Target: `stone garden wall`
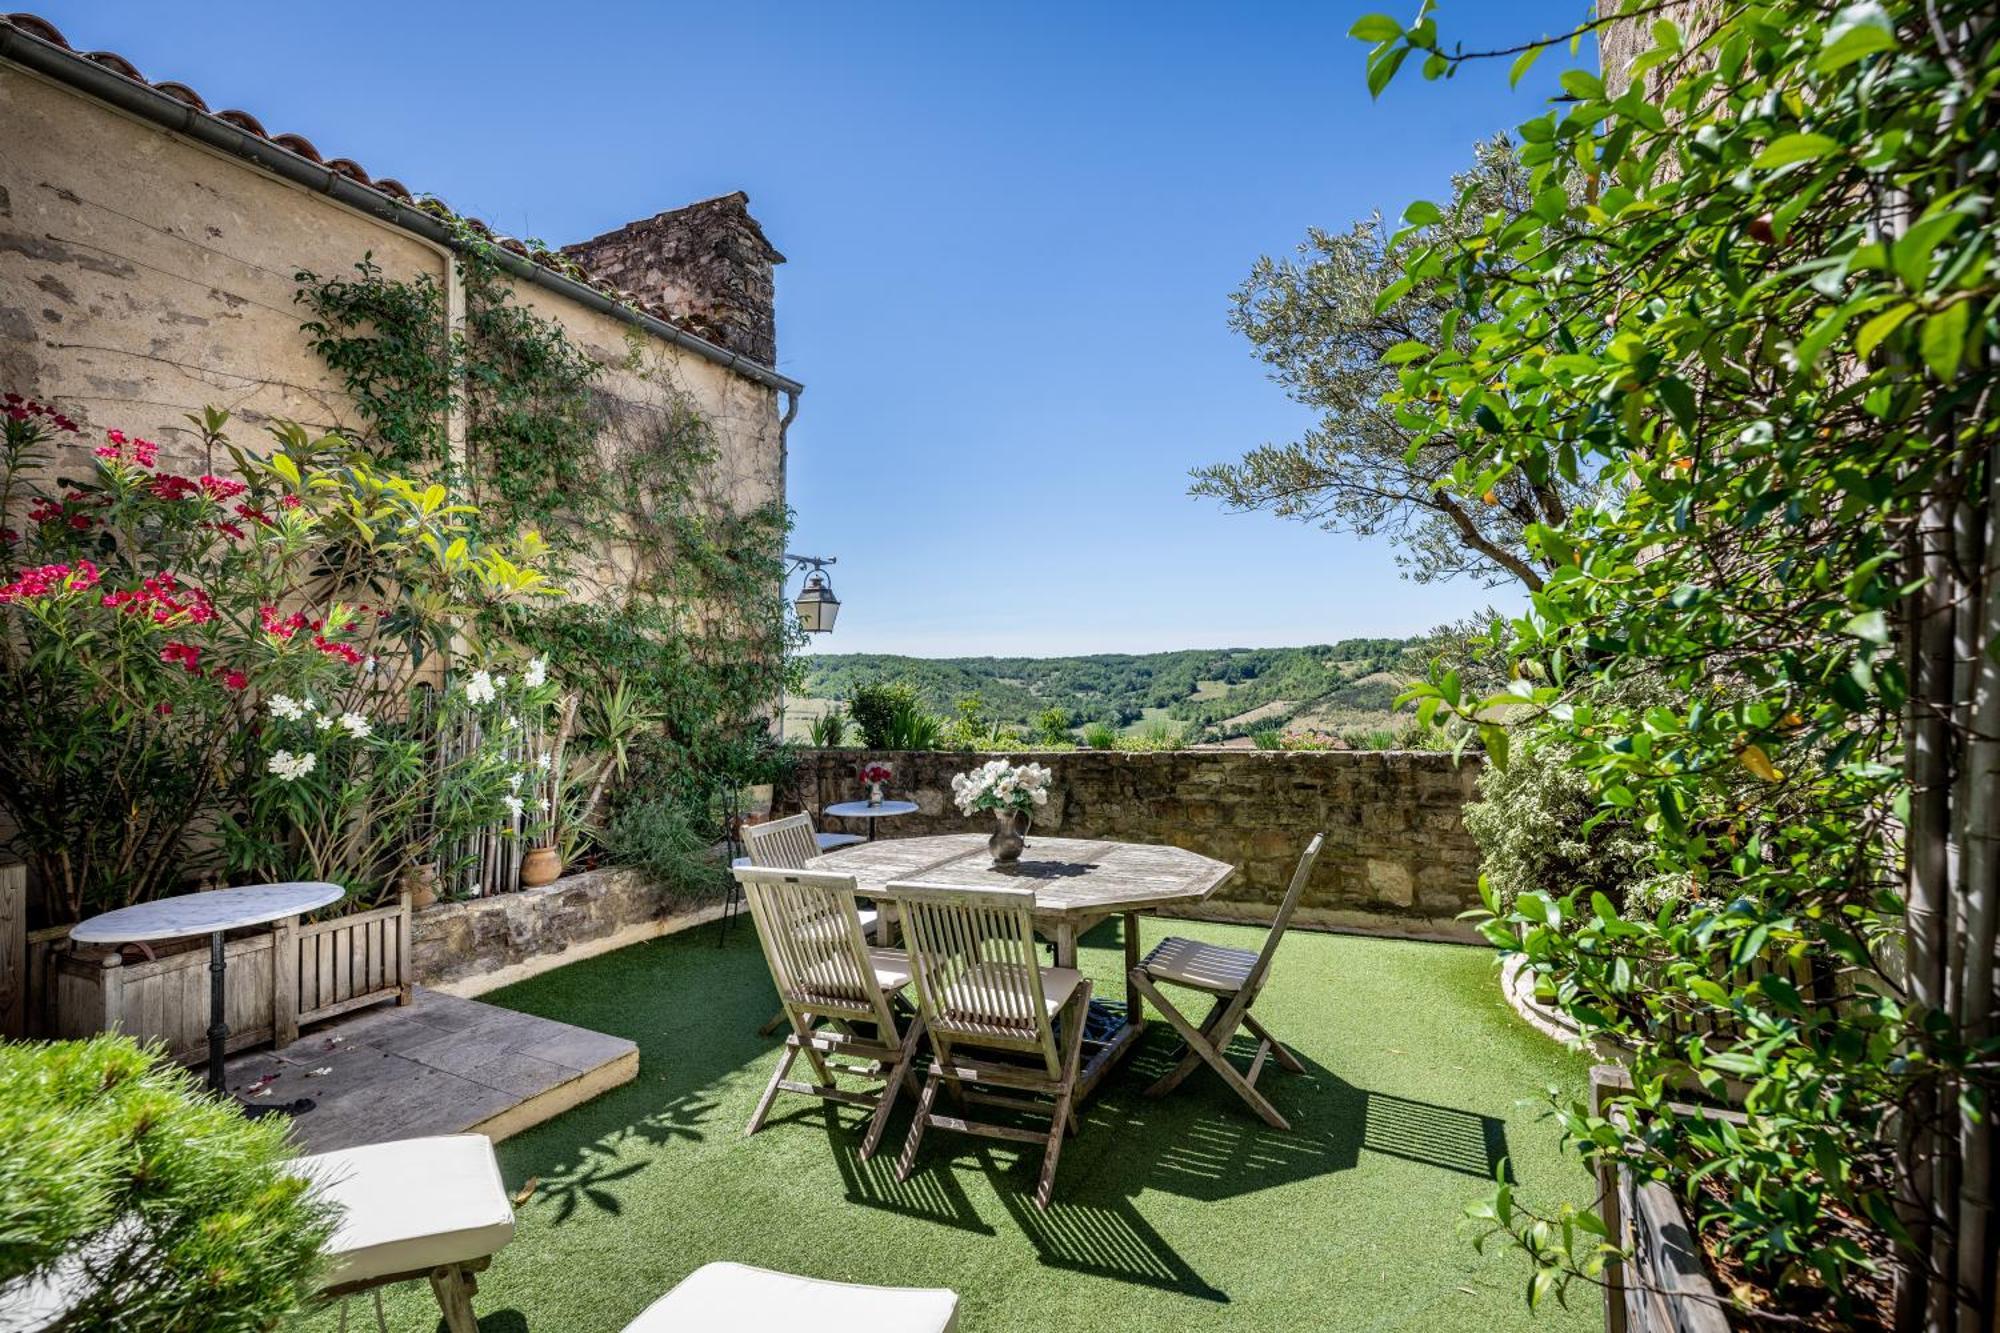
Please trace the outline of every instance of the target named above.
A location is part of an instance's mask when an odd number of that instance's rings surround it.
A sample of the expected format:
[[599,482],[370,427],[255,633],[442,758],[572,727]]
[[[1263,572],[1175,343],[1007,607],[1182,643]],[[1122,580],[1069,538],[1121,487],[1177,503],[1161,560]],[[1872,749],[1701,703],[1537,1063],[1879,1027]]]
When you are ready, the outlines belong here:
[[[1475,939],[1455,915],[1477,904],[1478,851],[1462,820],[1462,807],[1472,797],[1480,760],[1427,752],[1191,750],[1171,752],[1027,752],[1009,757],[1040,762],[1055,772],[1052,795],[1034,830],[1043,834],[1175,844],[1238,865],[1239,874],[1220,889],[1200,914],[1223,919],[1268,920],[1313,832],[1328,837],[1299,915],[1302,924],[1429,938]],[[883,822],[882,836],[991,830],[991,816],[967,819],[950,802],[951,777],[991,757],[952,752],[889,753],[836,750],[806,753],[795,802],[813,810],[864,795],[852,772],[862,758],[880,758],[896,770],[888,795],[917,802],[921,813]]]
[[460,996],[475,995],[563,965],[709,920],[720,911],[721,903],[693,903],[668,895],[644,871],[628,867],[611,867],[563,877],[549,886],[457,902],[440,902],[415,912],[412,921],[412,955],[416,982]]

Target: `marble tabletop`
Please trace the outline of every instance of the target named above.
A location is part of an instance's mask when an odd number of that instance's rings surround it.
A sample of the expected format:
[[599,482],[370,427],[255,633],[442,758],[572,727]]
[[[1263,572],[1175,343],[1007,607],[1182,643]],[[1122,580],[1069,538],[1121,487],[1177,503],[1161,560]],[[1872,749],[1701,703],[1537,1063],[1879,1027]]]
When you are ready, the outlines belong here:
[[209,935],[219,931],[257,925],[308,912],[338,901],[346,892],[340,885],[321,882],[288,882],[235,887],[169,897],[117,909],[86,920],[72,929],[69,937],[78,943],[115,944]]
[[914,802],[902,800],[885,800],[879,805],[871,805],[864,800],[838,803],[825,806],[822,811],[823,815],[844,818],[875,818],[911,814],[919,811],[919,806]]

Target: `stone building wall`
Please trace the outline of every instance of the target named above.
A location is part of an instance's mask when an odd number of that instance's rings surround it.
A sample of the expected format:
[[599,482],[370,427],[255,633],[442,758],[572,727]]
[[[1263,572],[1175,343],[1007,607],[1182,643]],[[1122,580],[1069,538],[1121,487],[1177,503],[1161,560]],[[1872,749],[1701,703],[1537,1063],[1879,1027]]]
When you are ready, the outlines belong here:
[[[1454,916],[1477,905],[1478,850],[1462,821],[1462,807],[1473,797],[1480,760],[1427,752],[1298,752],[1243,750],[1191,750],[1154,753],[1092,751],[1026,752],[1009,758],[1040,762],[1055,772],[1050,802],[1036,821],[1035,833],[1173,844],[1233,863],[1240,871],[1200,912],[1219,919],[1268,920],[1313,832],[1328,836],[1300,911],[1301,923],[1427,938],[1473,939],[1473,932]],[[891,753],[832,750],[807,753],[793,804],[813,809],[864,795],[852,772],[862,758],[883,760],[896,771],[888,794],[919,803],[920,813],[883,822],[883,837],[991,830],[992,817],[964,818],[950,802],[951,777],[993,756],[948,752]]]

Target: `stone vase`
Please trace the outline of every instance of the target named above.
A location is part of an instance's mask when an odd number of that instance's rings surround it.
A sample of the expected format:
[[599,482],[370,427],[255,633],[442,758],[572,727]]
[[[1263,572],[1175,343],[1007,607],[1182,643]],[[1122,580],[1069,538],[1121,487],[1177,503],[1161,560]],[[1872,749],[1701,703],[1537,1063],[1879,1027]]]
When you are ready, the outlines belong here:
[[988,839],[989,850],[994,864],[1011,864],[1019,860],[1025,848],[1026,835],[1031,823],[1031,817],[1026,811],[996,811],[996,830]]
[[560,855],[554,846],[539,846],[530,850],[524,857],[521,868],[520,880],[522,887],[535,888],[542,887],[552,883],[559,877],[562,867]]

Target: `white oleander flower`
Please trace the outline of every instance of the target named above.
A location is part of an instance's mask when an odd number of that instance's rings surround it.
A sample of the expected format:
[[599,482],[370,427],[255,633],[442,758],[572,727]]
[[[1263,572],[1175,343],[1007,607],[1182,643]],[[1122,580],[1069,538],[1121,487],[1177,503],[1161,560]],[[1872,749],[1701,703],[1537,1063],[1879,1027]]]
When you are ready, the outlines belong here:
[[339,720],[329,713],[315,717],[315,725],[318,731],[324,732],[333,728]]
[[274,752],[267,760],[266,771],[286,782],[291,782],[310,774],[317,766],[316,754],[309,752],[296,754],[284,748]]
[[269,710],[273,716],[283,720],[297,720],[303,717],[308,709],[298,701],[285,694],[272,695],[268,702]]
[[503,798],[503,803],[512,818],[517,819],[522,817],[525,807],[525,803],[519,796],[511,795]]
[[538,656],[531,660],[524,672],[523,683],[530,688],[538,688],[546,682],[548,663],[546,656]]
[[464,686],[466,697],[475,704],[491,703],[496,696],[495,681],[490,673],[482,669],[474,672],[467,680]]
[[340,717],[339,723],[353,739],[365,739],[372,734],[372,727],[366,716],[354,711],[347,711]]
[[544,773],[548,772],[552,766],[552,756],[550,752],[544,751],[536,758],[536,766],[538,770]]
[[511,775],[509,781],[509,786],[512,793],[518,794],[521,789],[525,775],[517,772]]

